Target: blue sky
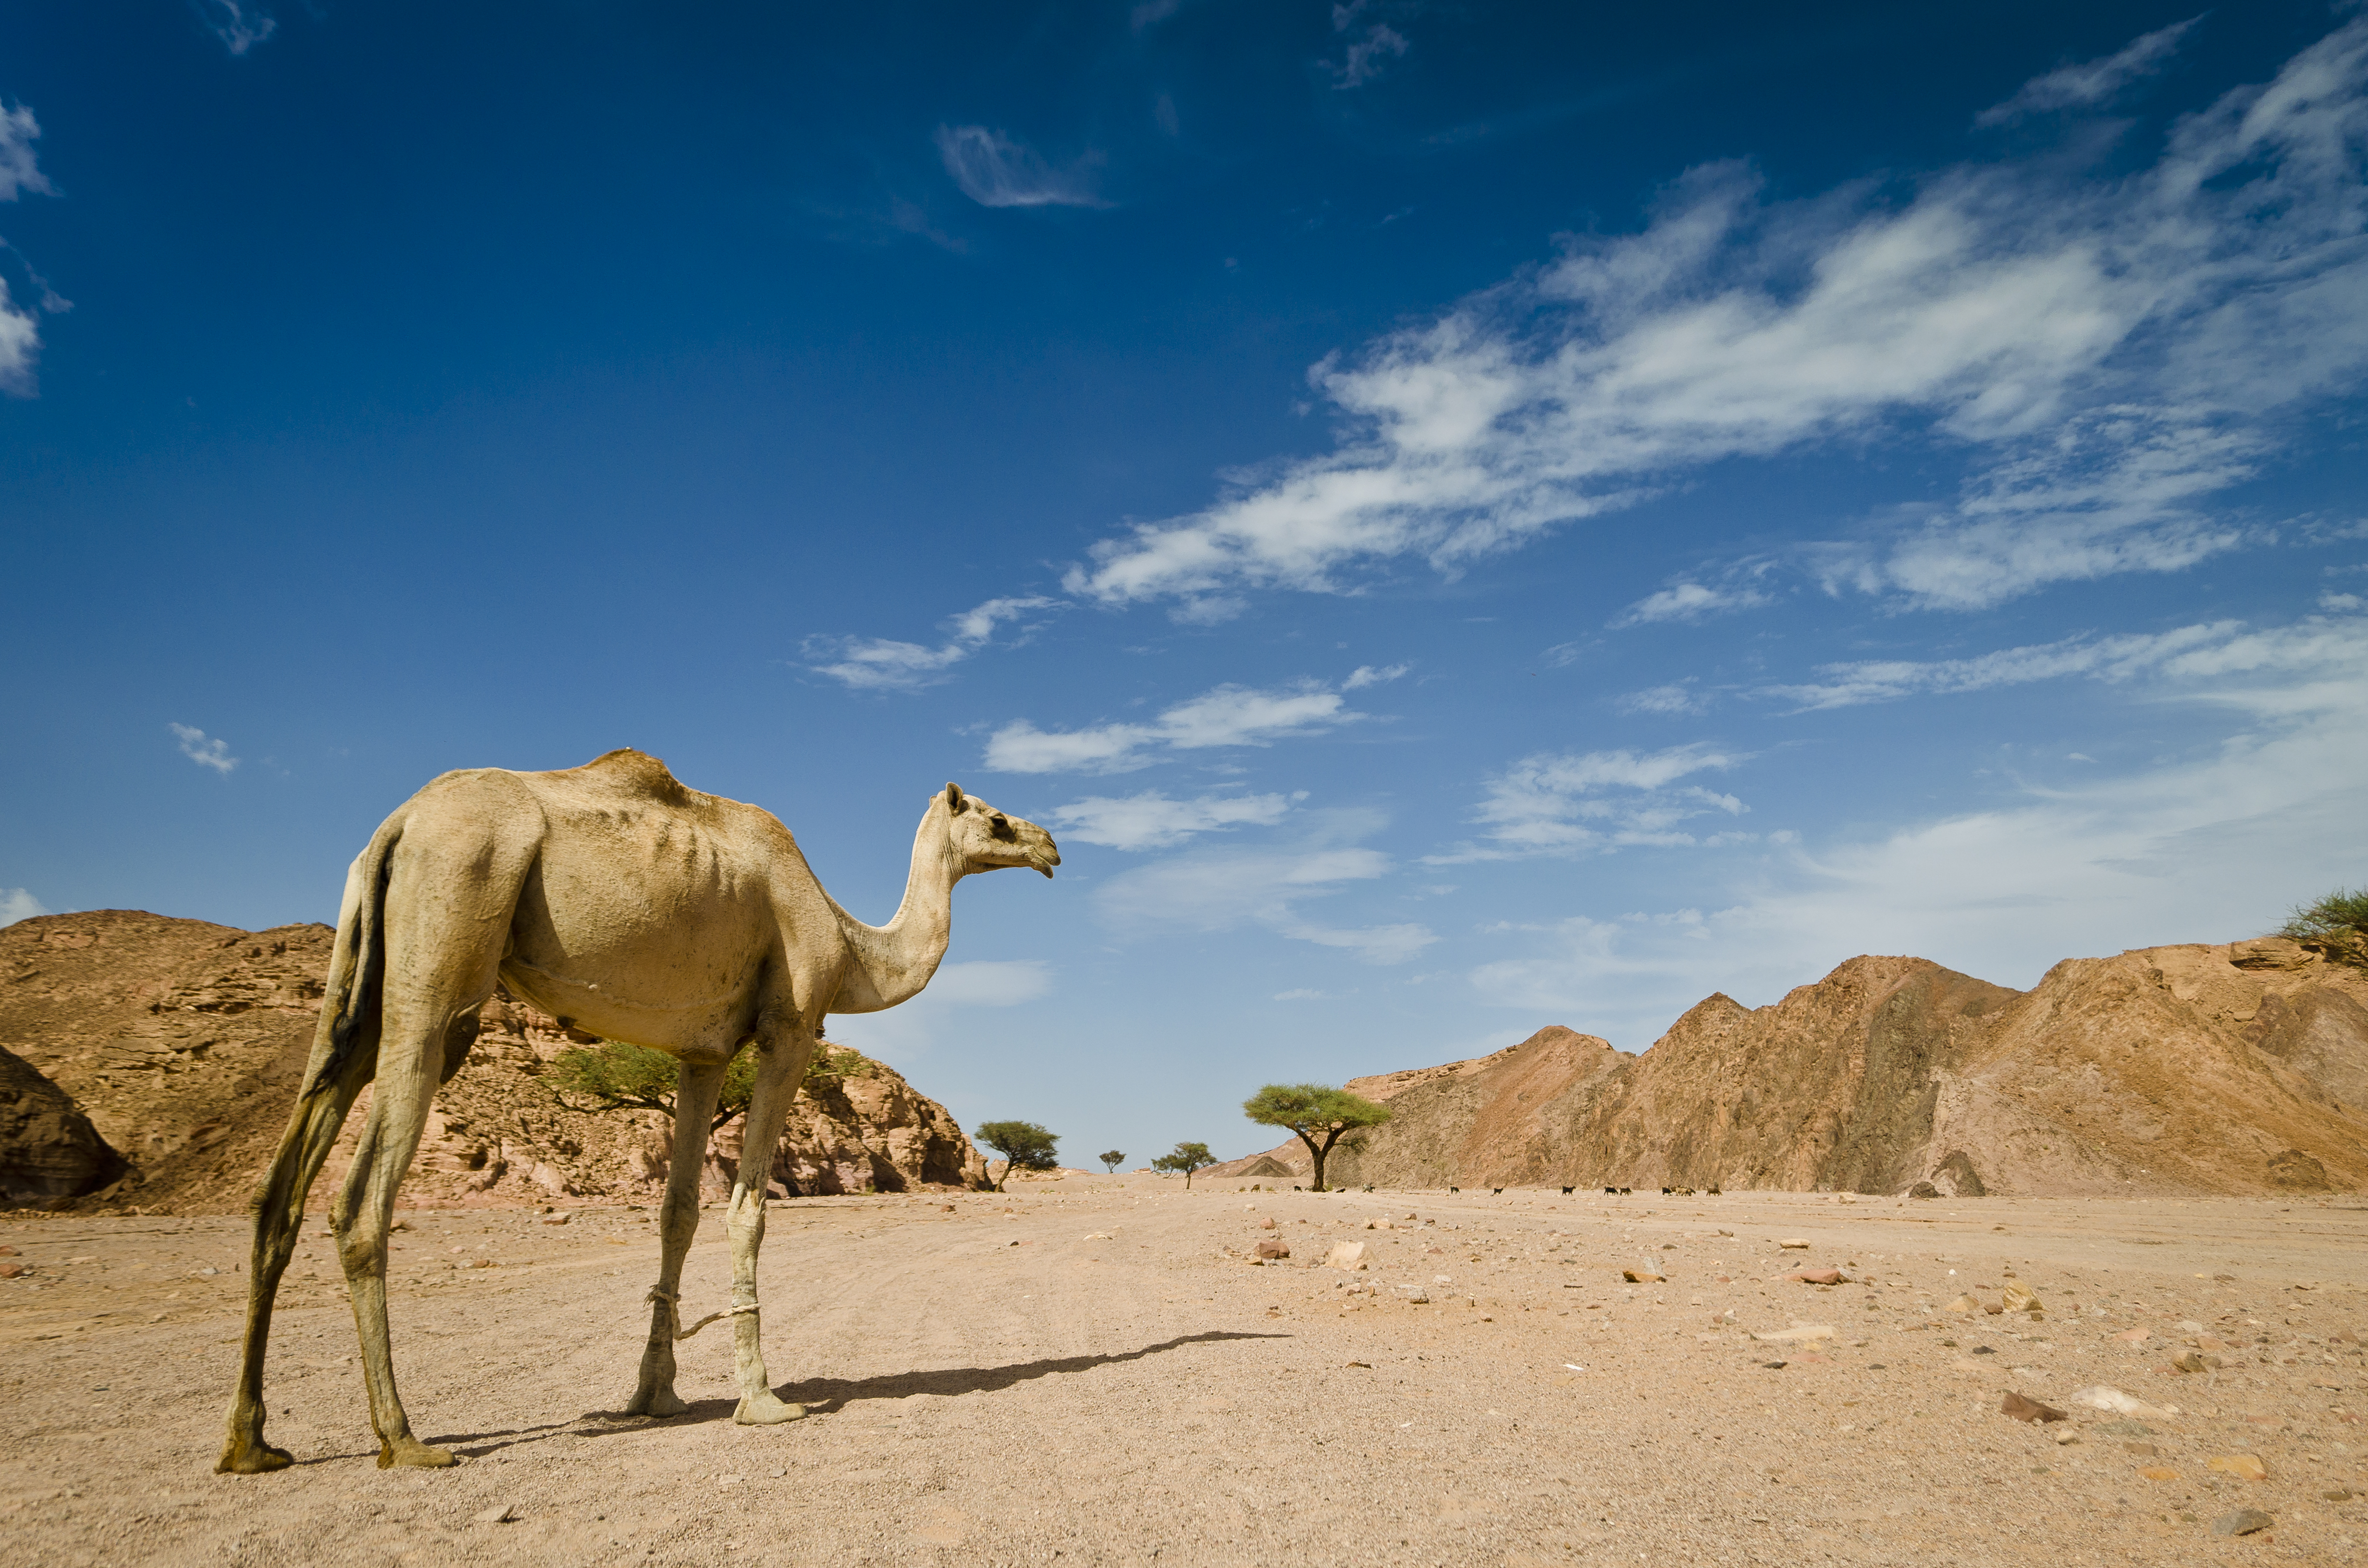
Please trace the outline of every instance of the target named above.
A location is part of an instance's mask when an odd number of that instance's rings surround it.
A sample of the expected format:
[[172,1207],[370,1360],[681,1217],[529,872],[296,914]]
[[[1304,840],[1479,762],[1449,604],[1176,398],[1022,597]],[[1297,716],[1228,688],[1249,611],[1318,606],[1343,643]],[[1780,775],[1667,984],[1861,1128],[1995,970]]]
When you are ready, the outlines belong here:
[[1065,1150],[1263,1147],[1236,1105],[1263,1080],[1340,1077],[1476,1054],[1558,1021],[1637,1050],[1712,990],[1760,1005],[1860,951],[1916,953],[2018,987],[2063,957],[2259,933],[2297,901],[2368,876],[2368,534],[2359,435],[2368,345],[2368,19],[2313,5],[1817,8],[1195,3],[859,8],[152,1],[11,6],[0,36],[0,566],[12,632],[0,777],[0,915],[131,906],[251,926],[334,916],[344,865],[389,810],[444,768],[570,767],[620,744],[661,755],[687,782],[778,812],[842,903],[884,919],[927,793],[949,778],[1060,835],[1064,873],[966,883],[947,969],[919,1002],[834,1031],[895,1062],[962,1117],[1042,1119]]

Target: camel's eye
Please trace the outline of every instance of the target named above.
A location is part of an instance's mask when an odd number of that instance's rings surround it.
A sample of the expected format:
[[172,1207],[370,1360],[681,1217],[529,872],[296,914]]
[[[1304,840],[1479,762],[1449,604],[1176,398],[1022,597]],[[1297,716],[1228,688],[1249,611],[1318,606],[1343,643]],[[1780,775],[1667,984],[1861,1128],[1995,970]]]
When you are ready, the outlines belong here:
[[998,840],[1016,842],[1017,834],[1008,818],[1001,813],[997,813],[991,819],[991,835]]

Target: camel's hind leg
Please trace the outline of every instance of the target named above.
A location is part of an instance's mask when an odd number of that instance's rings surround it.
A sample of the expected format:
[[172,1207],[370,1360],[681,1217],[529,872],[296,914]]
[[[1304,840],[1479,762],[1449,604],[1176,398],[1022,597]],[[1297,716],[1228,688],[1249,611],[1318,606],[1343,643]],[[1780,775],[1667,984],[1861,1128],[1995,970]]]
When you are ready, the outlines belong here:
[[675,1106],[674,1147],[660,1216],[662,1255],[659,1282],[651,1294],[652,1320],[635,1390],[625,1407],[628,1414],[661,1416],[682,1415],[689,1407],[675,1392],[676,1361],[674,1350],[682,1265],[697,1231],[700,1178],[725,1064],[681,1061]]
[[740,1425],[772,1425],[797,1419],[806,1414],[802,1406],[782,1402],[772,1392],[762,1350],[756,1270],[764,1233],[767,1184],[786,1114],[815,1044],[811,1035],[802,1032],[762,1050],[746,1126],[740,1165],[731,1201],[727,1228],[734,1265],[733,1311],[735,1337],[735,1368],[741,1396],[734,1419]]
[[[228,1418],[225,1446],[215,1470],[222,1473],[255,1473],[284,1468],[292,1462],[290,1454],[264,1441],[263,1373],[277,1289],[301,1233],[303,1199],[334,1145],[350,1107],[375,1067],[374,1050],[357,1050],[339,1068],[335,1080],[299,1098],[265,1183],[255,1201],[256,1223],[250,1259],[250,1295],[239,1380]],[[303,1080],[308,1088],[329,1060],[325,1035]]]
[[439,841],[434,835],[414,834],[402,847],[388,900],[389,960],[372,1105],[350,1172],[330,1214],[354,1310],[373,1426],[381,1441],[379,1466],[450,1466],[454,1457],[415,1438],[397,1392],[392,1360],[385,1279],[388,1237],[397,1189],[414,1157],[436,1089],[442,1080],[454,1024],[492,993],[518,888],[532,847]]

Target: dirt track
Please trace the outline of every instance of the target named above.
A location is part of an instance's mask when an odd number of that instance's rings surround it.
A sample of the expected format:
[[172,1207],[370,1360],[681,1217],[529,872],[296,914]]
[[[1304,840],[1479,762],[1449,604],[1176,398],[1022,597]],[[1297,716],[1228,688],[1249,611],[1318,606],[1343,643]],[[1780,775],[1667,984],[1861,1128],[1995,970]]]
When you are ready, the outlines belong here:
[[[0,1531],[16,1561],[52,1562],[2361,1562],[2368,1544],[2368,1214],[2357,1200],[1834,1202],[1770,1193],[1712,1198],[1252,1193],[1135,1177],[1042,1183],[1005,1197],[829,1199],[776,1205],[762,1272],[770,1364],[781,1392],[815,1414],[785,1428],[733,1426],[728,1335],[719,1326],[681,1346],[687,1416],[653,1424],[607,1415],[631,1386],[655,1246],[645,1212],[579,1207],[564,1227],[531,1214],[411,1210],[393,1263],[396,1365],[418,1433],[468,1456],[452,1472],[377,1471],[339,1280],[317,1219],[289,1279],[268,1383],[272,1436],[300,1464],[273,1477],[213,1476],[245,1283],[240,1221],[7,1217],[0,1234],[29,1272],[0,1282]],[[2136,1435],[2086,1409],[2064,1426],[2030,1426],[1998,1413],[2008,1387],[2055,1403],[2096,1382],[2182,1411]],[[708,1216],[685,1277],[686,1316],[723,1304],[728,1270],[719,1213]],[[1964,1290],[1996,1300],[2007,1267],[2041,1295],[2045,1321],[1942,1311]],[[2222,1370],[2174,1372],[2185,1319],[2224,1341]],[[2274,1528],[2237,1540],[2212,1534],[2213,1521],[2244,1506],[2270,1513]],[[1308,1267],[1333,1239],[1368,1243],[1365,1272]],[[1748,1337],[1800,1321],[1836,1325],[1832,1339],[1784,1345]],[[1863,1284],[1827,1290],[1781,1278],[1798,1267],[1838,1266]],[[1291,1243],[1291,1262],[1255,1268],[1238,1258],[1269,1234]],[[2259,1455],[2266,1482],[2210,1473],[2210,1458]],[[1619,1271],[1651,1258],[1668,1282],[1623,1286]]]

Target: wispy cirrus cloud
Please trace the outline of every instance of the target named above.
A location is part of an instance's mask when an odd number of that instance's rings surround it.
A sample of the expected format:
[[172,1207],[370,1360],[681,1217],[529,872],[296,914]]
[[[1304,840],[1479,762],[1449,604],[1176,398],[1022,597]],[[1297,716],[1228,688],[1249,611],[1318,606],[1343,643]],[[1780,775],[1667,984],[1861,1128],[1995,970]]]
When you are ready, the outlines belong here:
[[1405,55],[1410,48],[1408,40],[1395,28],[1383,22],[1370,18],[1368,13],[1375,8],[1374,0],[1338,0],[1331,8],[1334,33],[1348,37],[1341,61],[1329,64],[1336,90],[1351,90],[1380,77],[1389,62]]
[[2144,35],[2115,53],[2085,62],[2065,66],[2027,82],[2013,97],[1975,116],[1976,126],[1996,126],[2037,114],[2104,103],[2132,83],[2158,73],[2175,53],[2183,37],[2202,20],[2201,15]]
[[[1903,187],[1870,182],[1800,201],[1771,202],[1745,166],[1710,165],[1679,181],[1641,233],[1570,242],[1561,257],[1310,373],[1352,432],[1335,450],[1242,485],[1200,514],[1141,525],[1097,545],[1064,585],[1106,605],[1167,599],[1187,615],[1260,587],[1339,593],[1406,557],[1445,572],[1651,496],[1723,461],[1926,441],[1965,465],[1957,498],[1866,529],[1808,562],[1814,581],[1900,608],[1989,606],[2055,582],[2186,568],[2243,543],[2209,504],[2301,439],[2308,414],[2368,372],[2368,256],[2358,244],[2368,199],[2356,169],[2368,136],[2368,20],[2353,19],[2288,62],[2271,83],[2240,88],[2174,125],[2151,164],[2133,173],[2081,171],[2057,155],[1959,165]],[[1722,608],[1708,580],[1638,607],[1644,619]]]
[[277,28],[276,19],[262,6],[250,0],[189,0],[193,10],[233,56],[241,56],[270,37]]
[[1619,750],[1531,756],[1487,780],[1474,819],[1486,828],[1486,842],[1422,858],[1425,864],[1452,864],[1598,853],[1635,846],[1674,846],[1732,842],[1744,835],[1728,830],[1701,837],[1679,824],[1702,816],[1737,818],[1748,810],[1736,796],[1679,782],[1697,773],[1730,769],[1749,757],[1700,742],[1651,752]]
[[166,727],[176,739],[180,752],[195,763],[226,777],[238,767],[241,759],[229,754],[227,742],[220,737],[209,737],[203,730],[170,722]]
[[2185,696],[2212,699],[2211,682],[2235,682],[2240,694],[2266,676],[2286,681],[2336,678],[2368,669],[2368,619],[2356,614],[2360,602],[2351,596],[2323,596],[2320,614],[2286,626],[2256,629],[2231,619],[2155,633],[2099,637],[2083,635],[1964,658],[1935,661],[1864,661],[1821,665],[1817,682],[1754,687],[1753,695],[1793,703],[1796,710],[1833,709],[1891,701],[1919,695],[1971,692],[2078,676],[2114,684],[2154,676]]
[[859,690],[915,692],[950,678],[952,667],[990,645],[999,624],[1020,620],[1036,612],[1058,608],[1061,601],[1039,597],[1014,597],[991,599],[941,623],[949,640],[935,647],[891,639],[820,636],[806,638],[802,650],[808,661],[807,667]]
[[1087,177],[1090,159],[1062,170],[1053,168],[1040,153],[1006,133],[979,125],[939,126],[934,136],[944,167],[963,193],[983,206],[993,208],[1055,206],[1104,207],[1110,205],[1094,192]]
[[998,771],[1030,773],[1074,772],[1105,774],[1131,771],[1149,765],[1160,750],[1186,751],[1238,746],[1265,746],[1279,739],[1312,734],[1364,720],[1369,716],[1347,708],[1341,693],[1317,681],[1264,689],[1227,684],[1168,708],[1148,723],[1110,723],[1075,731],[1042,731],[1024,719],[1007,724],[991,734],[985,756],[986,766]]
[[1254,850],[1220,848],[1188,851],[1106,880],[1093,896],[1096,915],[1123,938],[1177,930],[1212,932],[1255,926],[1292,939],[1349,952],[1364,961],[1386,965],[1408,960],[1438,939],[1426,926],[1406,922],[1362,926],[1332,926],[1311,918],[1301,906],[1386,876],[1395,868],[1386,855],[1355,842],[1385,825],[1377,814],[1357,812],[1322,812],[1304,843]]
[[[16,201],[24,192],[54,196],[56,189],[40,168],[33,143],[42,135],[36,115],[28,106],[0,103],[0,201]],[[41,342],[38,313],[16,303],[6,280],[0,278],[0,393],[28,398],[39,390],[35,370]],[[39,295],[38,312],[56,313],[71,307],[36,275],[32,279]]]
[[1048,824],[1060,830],[1060,837],[1131,852],[1171,847],[1202,833],[1248,825],[1274,826],[1306,792],[1255,794],[1205,794],[1190,800],[1175,800],[1157,790],[1121,797],[1089,796],[1046,812]]

